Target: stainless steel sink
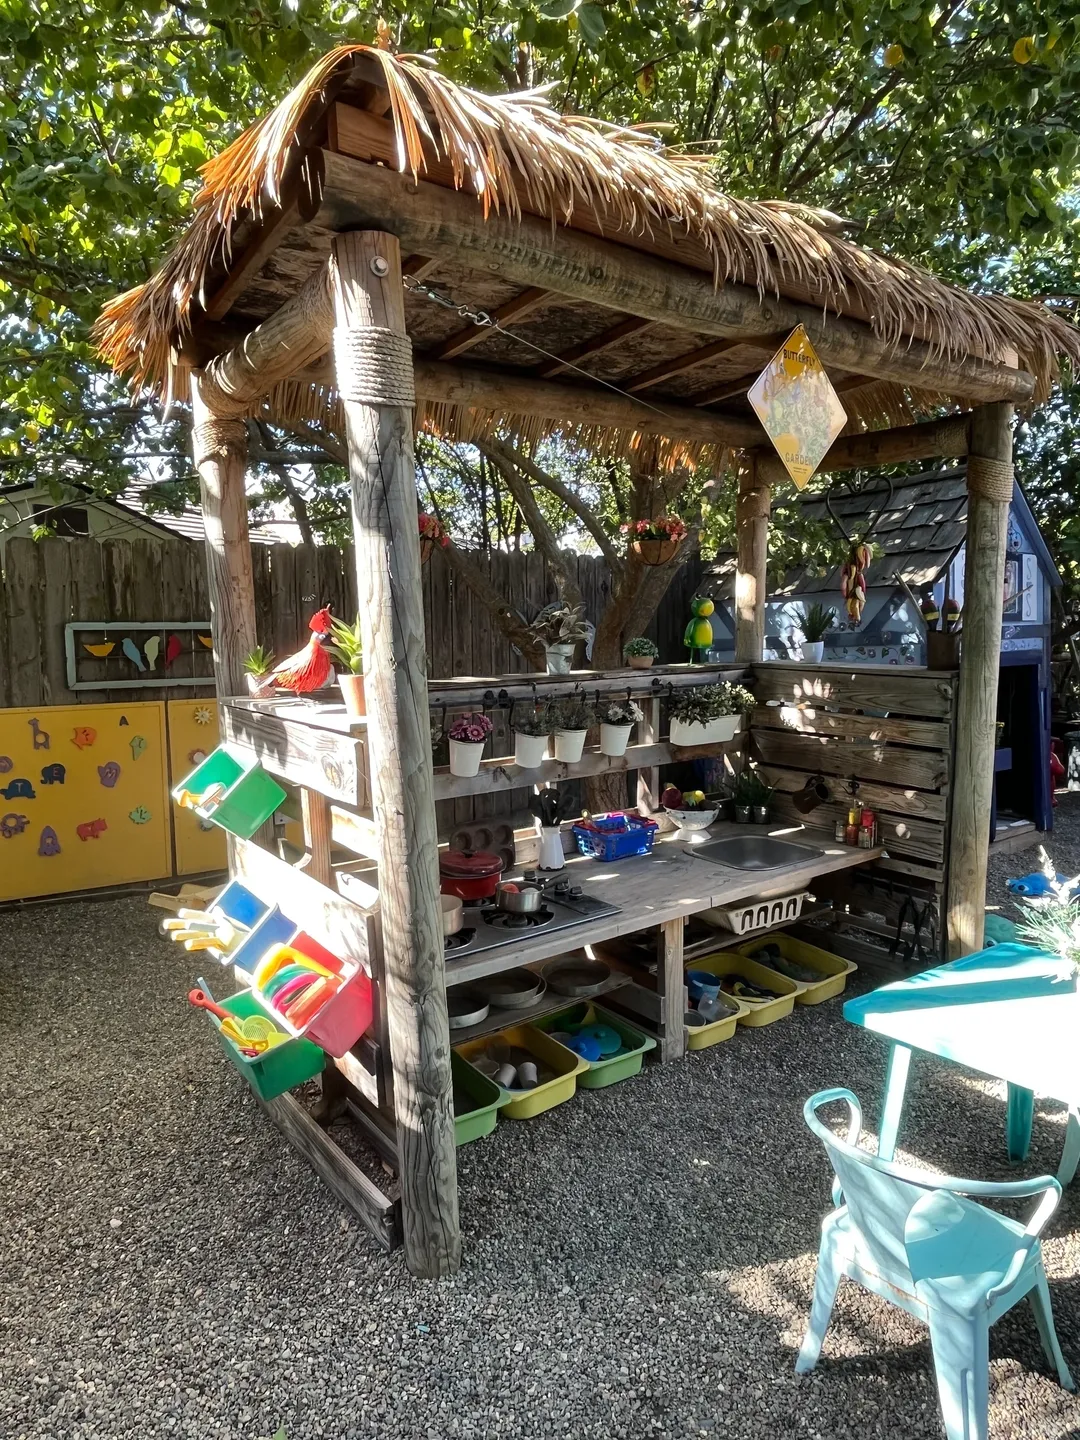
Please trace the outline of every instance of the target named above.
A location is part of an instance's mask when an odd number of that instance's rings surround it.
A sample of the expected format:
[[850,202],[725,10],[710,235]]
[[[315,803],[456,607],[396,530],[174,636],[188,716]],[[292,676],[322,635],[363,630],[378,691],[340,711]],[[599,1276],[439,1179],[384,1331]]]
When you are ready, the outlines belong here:
[[823,855],[824,851],[818,847],[793,843],[789,841],[761,835],[727,837],[687,851],[696,858],[739,870],[754,871],[775,869],[800,863]]

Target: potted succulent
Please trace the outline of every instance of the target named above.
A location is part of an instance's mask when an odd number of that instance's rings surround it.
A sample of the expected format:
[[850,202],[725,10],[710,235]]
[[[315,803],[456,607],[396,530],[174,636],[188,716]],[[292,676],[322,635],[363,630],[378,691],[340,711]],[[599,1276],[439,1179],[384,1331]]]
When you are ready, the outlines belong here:
[[485,745],[494,728],[492,721],[482,713],[469,713],[456,718],[445,731],[449,742],[449,760],[451,774],[466,777],[477,776]]
[[273,652],[257,644],[244,659],[243,668],[247,678],[248,691],[252,694],[257,694],[268,678],[273,668],[275,658]]
[[574,650],[578,641],[586,639],[589,633],[582,606],[571,607],[561,602],[553,602],[541,610],[529,628],[530,632],[545,648],[547,674],[569,674]]
[[623,656],[631,668],[642,669],[651,667],[659,654],[658,648],[653,641],[645,636],[634,637],[627,641],[623,648]]
[[666,515],[624,523],[620,528],[623,534],[628,536],[630,550],[640,558],[644,564],[654,567],[668,563],[674,556],[687,533],[687,526],[678,516]]
[[669,710],[670,726],[669,738],[671,745],[687,747],[713,743],[732,739],[738,730],[742,715],[754,706],[754,698],[745,687],[722,681],[715,684],[691,687],[676,693]]
[[594,709],[578,696],[568,696],[555,703],[551,712],[551,720],[554,733],[554,759],[569,763],[575,763],[581,760],[587,730],[596,723]]
[[835,610],[816,603],[808,607],[803,607],[798,629],[802,637],[802,660],[812,663],[819,663],[822,659],[825,639],[828,633],[836,624]]
[[769,816],[769,809],[774,792],[774,787],[770,787],[763,779],[757,770],[746,768],[737,775],[733,787],[735,818],[738,823],[767,823]]
[[446,548],[450,542],[450,538],[440,520],[435,516],[419,512],[418,520],[421,560],[422,564],[427,562],[436,546]]
[[551,731],[551,718],[546,706],[527,712],[520,712],[512,718],[515,743],[515,764],[522,769],[536,769],[543,763]]
[[359,615],[351,625],[332,616],[330,654],[345,669],[338,673],[337,680],[342,693],[347,715],[350,720],[357,720],[365,717],[366,713],[363,667],[363,651]]
[[634,724],[643,719],[643,712],[631,698],[621,699],[608,698],[597,707],[596,716],[600,724],[600,753],[608,756],[617,757],[625,754],[630,735]]

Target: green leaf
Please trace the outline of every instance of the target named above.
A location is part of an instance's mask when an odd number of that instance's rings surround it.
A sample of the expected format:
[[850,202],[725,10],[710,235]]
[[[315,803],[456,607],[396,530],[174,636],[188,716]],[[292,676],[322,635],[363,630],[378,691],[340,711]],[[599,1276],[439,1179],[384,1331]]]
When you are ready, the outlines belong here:
[[579,4],[579,0],[543,0],[539,7],[542,15],[552,19],[564,18],[573,12]]
[[607,28],[603,12],[596,4],[584,4],[577,10],[577,16],[580,32],[585,41],[591,46],[595,46],[605,34]]

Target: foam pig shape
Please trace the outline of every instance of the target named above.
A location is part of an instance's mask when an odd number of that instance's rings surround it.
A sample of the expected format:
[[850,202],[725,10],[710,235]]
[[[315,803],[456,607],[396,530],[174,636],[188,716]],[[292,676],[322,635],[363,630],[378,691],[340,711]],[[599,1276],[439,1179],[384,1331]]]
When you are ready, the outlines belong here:
[[121,773],[121,769],[118,763],[114,761],[110,761],[103,765],[98,767],[98,774],[101,785],[111,789],[116,785]]
[[51,826],[45,826],[41,833],[37,855],[45,857],[61,854],[61,847],[55,831]]
[[99,818],[92,821],[79,824],[76,828],[76,833],[81,841],[92,839],[96,840],[108,827],[104,818]]

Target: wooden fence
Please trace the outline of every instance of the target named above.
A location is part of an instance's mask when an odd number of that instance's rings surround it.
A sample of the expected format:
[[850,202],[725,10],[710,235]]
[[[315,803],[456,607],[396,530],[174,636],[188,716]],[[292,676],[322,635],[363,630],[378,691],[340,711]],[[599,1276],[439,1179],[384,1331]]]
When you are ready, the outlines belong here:
[[[160,622],[205,621],[209,619],[203,546],[184,540],[113,540],[51,538],[40,541],[10,539],[3,553],[3,594],[0,606],[0,707],[191,698],[209,691],[176,687],[119,691],[67,689],[63,626],[69,621]],[[351,549],[253,545],[258,637],[280,657],[299,649],[307,637],[306,621],[319,605],[329,603],[337,615],[350,616],[356,608]],[[524,671],[524,663],[496,629],[488,613],[437,551],[423,570],[430,676],[494,675]],[[558,594],[548,566],[537,552],[474,556],[498,590],[528,619]],[[677,578],[650,630],[665,661],[684,661],[682,634],[701,567],[695,562]],[[610,592],[610,574],[602,558],[578,557],[575,567],[589,618],[597,620]]]

